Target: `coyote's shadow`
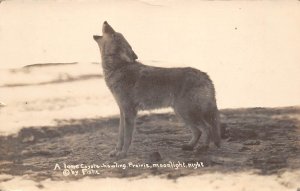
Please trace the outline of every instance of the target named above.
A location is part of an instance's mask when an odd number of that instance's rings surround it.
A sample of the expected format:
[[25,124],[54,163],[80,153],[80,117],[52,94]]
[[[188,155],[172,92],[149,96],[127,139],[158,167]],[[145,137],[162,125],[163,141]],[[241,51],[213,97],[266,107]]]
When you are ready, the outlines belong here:
[[[175,162],[193,163],[202,162],[205,167],[196,169],[190,168],[143,168],[144,167],[126,169],[118,168],[99,168],[95,177],[126,177],[151,174],[164,176],[171,178],[193,174],[198,174],[215,171],[225,172],[232,172],[254,170],[258,173],[265,174],[279,173],[283,171],[300,167],[300,150],[299,141],[300,133],[299,128],[300,108],[291,107],[278,109],[264,108],[240,109],[222,110],[223,141],[220,149],[212,145],[208,151],[181,151],[181,145],[189,140],[191,135],[188,128],[183,127],[182,123],[172,114],[161,114],[141,115],[136,122],[136,129],[133,142],[129,152],[127,158],[117,161],[109,156],[109,152],[114,148],[118,133],[118,126],[119,120],[118,116],[107,118],[57,121],[57,127],[33,127],[23,128],[17,136],[0,137],[0,173],[15,175],[26,175],[35,180],[41,180],[49,178],[56,180],[85,177],[81,174],[77,176],[71,175],[64,177],[62,171],[64,163],[68,165],[85,164],[89,165],[96,164],[127,164],[131,162],[135,164],[150,164],[157,163],[166,164],[170,161]],[[54,170],[56,164],[60,165],[61,169]]]

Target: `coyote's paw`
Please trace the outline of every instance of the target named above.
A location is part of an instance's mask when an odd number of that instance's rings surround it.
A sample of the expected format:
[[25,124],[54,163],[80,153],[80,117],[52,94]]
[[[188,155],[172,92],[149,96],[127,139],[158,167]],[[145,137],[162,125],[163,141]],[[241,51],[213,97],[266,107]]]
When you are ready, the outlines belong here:
[[110,158],[111,157],[114,157],[118,160],[125,158],[127,154],[126,152],[117,150],[117,149],[114,150],[109,153]]
[[116,156],[117,160],[119,160],[125,158],[127,155],[127,153],[123,151],[119,151],[121,152],[117,152]]
[[197,148],[197,152],[204,152],[208,150],[209,148],[209,146],[207,145],[203,145]]
[[109,154],[110,157],[114,157],[118,155],[117,154],[119,151],[115,149],[116,150],[111,151]]
[[184,150],[188,151],[192,151],[194,147],[190,145],[186,144],[185,144],[183,145],[182,145],[181,149]]

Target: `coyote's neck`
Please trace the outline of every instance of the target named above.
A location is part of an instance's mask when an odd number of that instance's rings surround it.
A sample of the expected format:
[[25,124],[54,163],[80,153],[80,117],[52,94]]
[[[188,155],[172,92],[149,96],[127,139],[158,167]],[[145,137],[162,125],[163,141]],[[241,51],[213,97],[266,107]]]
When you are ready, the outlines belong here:
[[108,56],[106,57],[102,56],[102,66],[105,78],[109,77],[114,74],[117,70],[119,70],[124,67],[129,66],[127,65],[132,64],[134,63],[127,62],[123,60],[117,58],[113,56]]

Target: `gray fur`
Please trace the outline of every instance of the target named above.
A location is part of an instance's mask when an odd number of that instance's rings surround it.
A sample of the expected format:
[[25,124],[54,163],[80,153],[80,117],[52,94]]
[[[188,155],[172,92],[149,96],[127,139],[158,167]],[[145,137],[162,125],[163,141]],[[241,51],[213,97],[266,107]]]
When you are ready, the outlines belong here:
[[193,68],[165,68],[148,66],[136,61],[137,57],[132,48],[121,33],[115,32],[113,28],[105,21],[102,28],[103,36],[93,36],[99,47],[102,60],[102,65],[106,83],[113,95],[120,109],[119,139],[115,150],[111,152],[111,156],[117,156],[119,159],[125,157],[131,143],[135,119],[139,110],[144,110],[169,107],[172,107],[177,115],[183,120],[185,124],[191,128],[192,138],[187,145],[183,145],[182,149],[187,150],[193,150],[203,132],[205,136],[205,147],[208,147],[211,139],[219,148],[220,144],[219,115],[216,103],[214,86],[208,75],[205,73]]

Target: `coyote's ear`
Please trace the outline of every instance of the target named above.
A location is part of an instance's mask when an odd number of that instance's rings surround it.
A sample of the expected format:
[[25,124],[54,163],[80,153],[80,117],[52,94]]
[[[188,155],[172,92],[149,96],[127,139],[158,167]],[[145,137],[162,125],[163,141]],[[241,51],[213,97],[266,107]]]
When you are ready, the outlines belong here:
[[112,34],[116,32],[114,30],[107,22],[106,20],[103,24],[102,30],[103,34]]
[[138,56],[134,53],[136,52],[132,51],[133,57],[134,60],[138,59]]

